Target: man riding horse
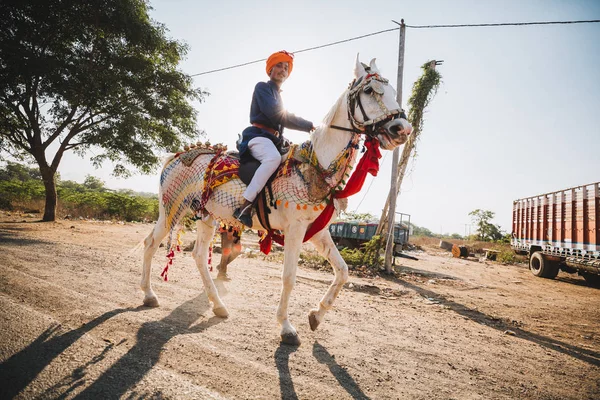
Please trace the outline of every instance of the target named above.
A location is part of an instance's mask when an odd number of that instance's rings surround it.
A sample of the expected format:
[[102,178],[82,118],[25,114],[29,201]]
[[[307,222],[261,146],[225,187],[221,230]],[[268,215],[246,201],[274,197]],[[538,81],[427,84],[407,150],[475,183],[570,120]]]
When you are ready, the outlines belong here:
[[239,221],[250,228],[252,227],[252,206],[256,198],[281,163],[281,153],[285,152],[287,141],[283,136],[284,127],[290,129],[308,132],[314,131],[313,123],[286,111],[283,106],[280,93],[282,84],[287,80],[293,69],[293,54],[285,51],[279,51],[271,55],[266,61],[266,72],[270,79],[268,82],[260,82],[255,86],[250,111],[250,126],[244,130],[238,148],[242,162],[251,157],[259,161],[260,165],[243,194],[245,201],[243,205],[235,210],[234,217]]
[[[318,329],[348,279],[348,267],[336,247],[327,228],[336,213],[344,208],[343,201],[360,190],[367,174],[377,174],[381,149],[392,150],[405,142],[412,129],[396,99],[396,93],[387,80],[381,76],[374,59],[366,66],[357,57],[352,81],[305,143],[295,147],[272,182],[268,197],[273,206],[269,215],[270,231],[280,231],[285,240],[281,292],[276,314],[282,343],[296,345],[301,342],[289,316],[290,296],[295,285],[299,257],[303,241],[310,241],[321,255],[329,261],[334,273],[334,279],[318,303],[307,315],[311,330]],[[153,256],[166,235],[174,232],[182,217],[191,210],[196,217],[196,242],[192,254],[215,315],[222,318],[230,316],[210,273],[208,261],[216,227],[220,223],[241,226],[234,213],[246,224],[251,214],[249,205],[282,160],[276,145],[282,141],[281,133],[284,127],[312,131],[312,123],[285,112],[281,103],[279,90],[292,68],[292,56],[281,52],[269,57],[267,68],[271,81],[257,84],[251,110],[252,127],[245,130],[240,149],[243,157],[257,157],[264,168],[248,188],[234,171],[240,172],[237,158],[224,152],[220,146],[200,146],[167,159],[161,173],[159,196],[159,217],[153,231],[146,237],[141,286],[144,292],[143,305],[159,306],[150,277]],[[362,154],[359,163],[354,167],[358,154]],[[260,143],[258,148],[267,150],[255,150],[253,143]],[[270,154],[266,163],[262,153]],[[360,153],[361,141],[366,152]]]

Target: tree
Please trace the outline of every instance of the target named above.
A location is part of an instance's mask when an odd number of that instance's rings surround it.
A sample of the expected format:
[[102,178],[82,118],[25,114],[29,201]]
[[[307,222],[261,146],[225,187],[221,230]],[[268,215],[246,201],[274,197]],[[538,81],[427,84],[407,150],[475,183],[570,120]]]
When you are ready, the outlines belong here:
[[148,174],[158,163],[160,158],[152,150],[174,151],[181,147],[183,138],[196,137],[195,112],[190,101],[202,101],[207,93],[192,87],[192,78],[176,69],[177,65],[188,49],[185,45],[166,37],[167,28],[149,18],[146,0],[106,0],[100,3],[92,0],[5,0],[0,3],[2,26],[0,33],[0,152],[7,152],[17,159],[32,158],[38,165],[46,193],[44,221],[54,221],[57,198],[56,187],[56,173],[64,153],[71,150],[82,156],[93,146],[95,154],[90,160],[97,167],[107,160],[115,162],[114,175],[128,176],[132,167]]
[[418,236],[435,237],[434,233],[429,230],[429,229],[424,227],[420,227],[414,224],[411,224],[413,228],[413,233],[412,231],[413,236]]
[[469,213],[469,216],[471,216],[474,223],[477,227],[477,235],[479,240],[486,241],[498,240],[502,238],[502,234],[500,230],[500,226],[488,222],[493,219],[495,215],[493,211],[477,209]]
[[83,185],[86,189],[97,191],[106,191],[105,184],[101,179],[90,175],[86,175]]
[[38,169],[29,167],[25,165],[18,163],[8,161],[6,166],[0,169],[0,181],[6,181],[15,180],[23,182],[33,179],[42,179]]
[[353,221],[361,221],[366,222],[375,220],[375,216],[370,213],[362,213],[352,212],[342,211],[340,217],[340,219],[346,221],[350,220]]

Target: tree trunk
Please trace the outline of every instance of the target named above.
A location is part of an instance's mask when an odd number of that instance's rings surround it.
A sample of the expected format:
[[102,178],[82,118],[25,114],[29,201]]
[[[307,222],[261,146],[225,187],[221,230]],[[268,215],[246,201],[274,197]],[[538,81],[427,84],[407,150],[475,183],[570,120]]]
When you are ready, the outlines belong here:
[[40,171],[42,176],[45,189],[46,198],[44,214],[43,221],[55,221],[56,217],[57,195],[55,177],[55,171],[50,167],[40,167]]
[[[414,130],[405,145],[400,160],[398,164],[396,188],[396,197],[397,197],[403,182],[403,178],[411,155],[416,145],[416,140],[420,134],[420,130]],[[376,233],[378,235],[382,235],[383,232],[389,232],[387,225],[391,191],[389,192]]]

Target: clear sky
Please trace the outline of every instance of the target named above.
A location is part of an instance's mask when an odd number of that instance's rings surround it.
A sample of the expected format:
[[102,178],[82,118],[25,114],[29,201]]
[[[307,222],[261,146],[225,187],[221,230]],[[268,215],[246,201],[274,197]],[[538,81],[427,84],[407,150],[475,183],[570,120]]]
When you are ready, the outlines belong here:
[[[416,159],[409,165],[397,204],[397,211],[412,215],[412,222],[438,233],[468,233],[469,212],[478,208],[496,212],[495,222],[510,233],[512,200],[598,181],[600,173],[600,23],[589,24],[509,27],[422,29],[407,28],[403,89],[404,109],[415,81],[421,74],[420,65],[431,59],[445,60],[438,69],[444,79],[439,91],[427,110]],[[392,20],[404,19],[407,25],[460,24],[600,19],[600,1],[552,0],[477,0],[384,1],[240,1],[152,0],[152,18],[166,25],[171,37],[186,42],[191,49],[180,68],[189,75],[259,59],[279,50],[299,50],[396,27]],[[381,73],[396,85],[398,49],[398,30],[330,47],[297,54],[292,75],[283,87],[284,104],[288,110],[318,124],[351,80],[353,65],[357,52],[364,63],[375,57]],[[238,134],[248,125],[249,107],[254,84],[267,78],[262,63],[193,78],[195,85],[211,92],[205,103],[197,105],[199,126],[213,143],[222,142],[233,148]],[[139,191],[158,192],[158,172],[151,176],[137,175],[130,179],[111,178],[109,165],[97,171],[86,160],[71,154],[65,158],[59,169],[62,179],[82,181],[87,173],[100,177],[111,188],[129,188]],[[379,177],[367,179],[363,191],[350,199],[349,210],[380,215],[389,189],[392,152],[384,152]],[[288,138],[297,143],[307,140],[307,133],[287,131]]]

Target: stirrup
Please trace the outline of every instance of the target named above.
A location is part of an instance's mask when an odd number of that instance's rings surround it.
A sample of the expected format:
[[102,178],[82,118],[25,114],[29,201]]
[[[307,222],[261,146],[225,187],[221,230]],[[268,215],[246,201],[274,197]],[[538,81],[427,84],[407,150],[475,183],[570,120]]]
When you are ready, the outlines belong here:
[[247,210],[253,206],[253,204],[250,204],[243,209],[239,208],[236,208],[233,214],[233,217],[240,222],[249,228],[252,228],[252,221],[251,210],[249,214],[243,213]]

